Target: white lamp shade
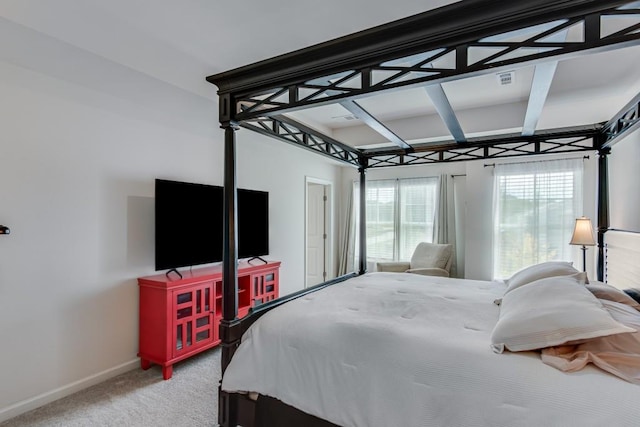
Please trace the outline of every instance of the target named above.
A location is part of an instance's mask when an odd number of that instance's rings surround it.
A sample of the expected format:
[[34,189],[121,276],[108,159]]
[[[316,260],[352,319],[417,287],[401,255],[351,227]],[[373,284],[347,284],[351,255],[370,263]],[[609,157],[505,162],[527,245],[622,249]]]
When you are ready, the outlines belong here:
[[569,244],[573,245],[594,246],[595,244],[592,225],[590,219],[585,217],[581,217],[576,219],[575,227],[572,238]]

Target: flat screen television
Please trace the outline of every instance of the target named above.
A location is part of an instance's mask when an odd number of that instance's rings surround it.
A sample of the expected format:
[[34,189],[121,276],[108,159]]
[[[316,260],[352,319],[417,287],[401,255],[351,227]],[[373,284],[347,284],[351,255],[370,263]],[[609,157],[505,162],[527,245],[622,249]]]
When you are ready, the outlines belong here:
[[[223,187],[193,183],[156,179],[155,184],[155,264],[156,270],[174,269],[180,267],[191,266],[222,261],[223,247]],[[238,259],[264,256],[269,253],[268,210],[268,192],[243,189],[238,189],[237,204],[238,230]]]
[[244,189],[238,189],[237,198],[238,242],[238,259],[258,257],[269,254],[269,222],[268,211],[269,201],[268,192]]

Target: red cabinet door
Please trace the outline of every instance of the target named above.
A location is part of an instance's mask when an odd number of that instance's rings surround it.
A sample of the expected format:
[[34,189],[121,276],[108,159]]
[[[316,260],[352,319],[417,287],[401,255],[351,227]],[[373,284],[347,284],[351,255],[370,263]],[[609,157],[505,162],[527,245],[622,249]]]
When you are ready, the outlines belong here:
[[205,282],[205,283],[190,287],[184,290],[174,290],[172,311],[173,321],[172,341],[173,345],[173,358],[195,350],[216,340],[218,332],[214,326],[215,302],[214,282]]
[[251,275],[251,306],[255,307],[277,298],[278,296],[278,270],[274,268],[274,270],[258,274]]

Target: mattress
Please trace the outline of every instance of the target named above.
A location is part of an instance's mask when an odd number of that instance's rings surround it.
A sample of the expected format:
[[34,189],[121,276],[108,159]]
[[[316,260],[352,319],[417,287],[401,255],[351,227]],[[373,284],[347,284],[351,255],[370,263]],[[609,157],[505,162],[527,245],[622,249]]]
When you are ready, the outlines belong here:
[[503,283],[432,277],[401,273],[369,273],[297,299],[266,313],[247,331],[223,378],[222,389],[231,392],[255,392],[276,398],[303,411],[342,426],[492,426],[638,426],[640,388],[590,366],[577,373],[565,373],[542,363],[538,352],[495,354],[490,347],[490,335],[499,315],[499,307],[492,302],[503,295],[505,287]]

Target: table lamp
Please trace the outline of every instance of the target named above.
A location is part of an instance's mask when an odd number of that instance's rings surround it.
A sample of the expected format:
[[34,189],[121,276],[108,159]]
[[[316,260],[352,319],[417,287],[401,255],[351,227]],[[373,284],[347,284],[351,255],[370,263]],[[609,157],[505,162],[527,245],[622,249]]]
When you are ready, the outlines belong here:
[[591,222],[589,218],[583,216],[576,219],[574,230],[572,238],[570,242],[571,245],[582,245],[581,249],[583,252],[583,271],[586,271],[586,254],[587,246],[594,246],[595,242],[593,234],[593,230]]

